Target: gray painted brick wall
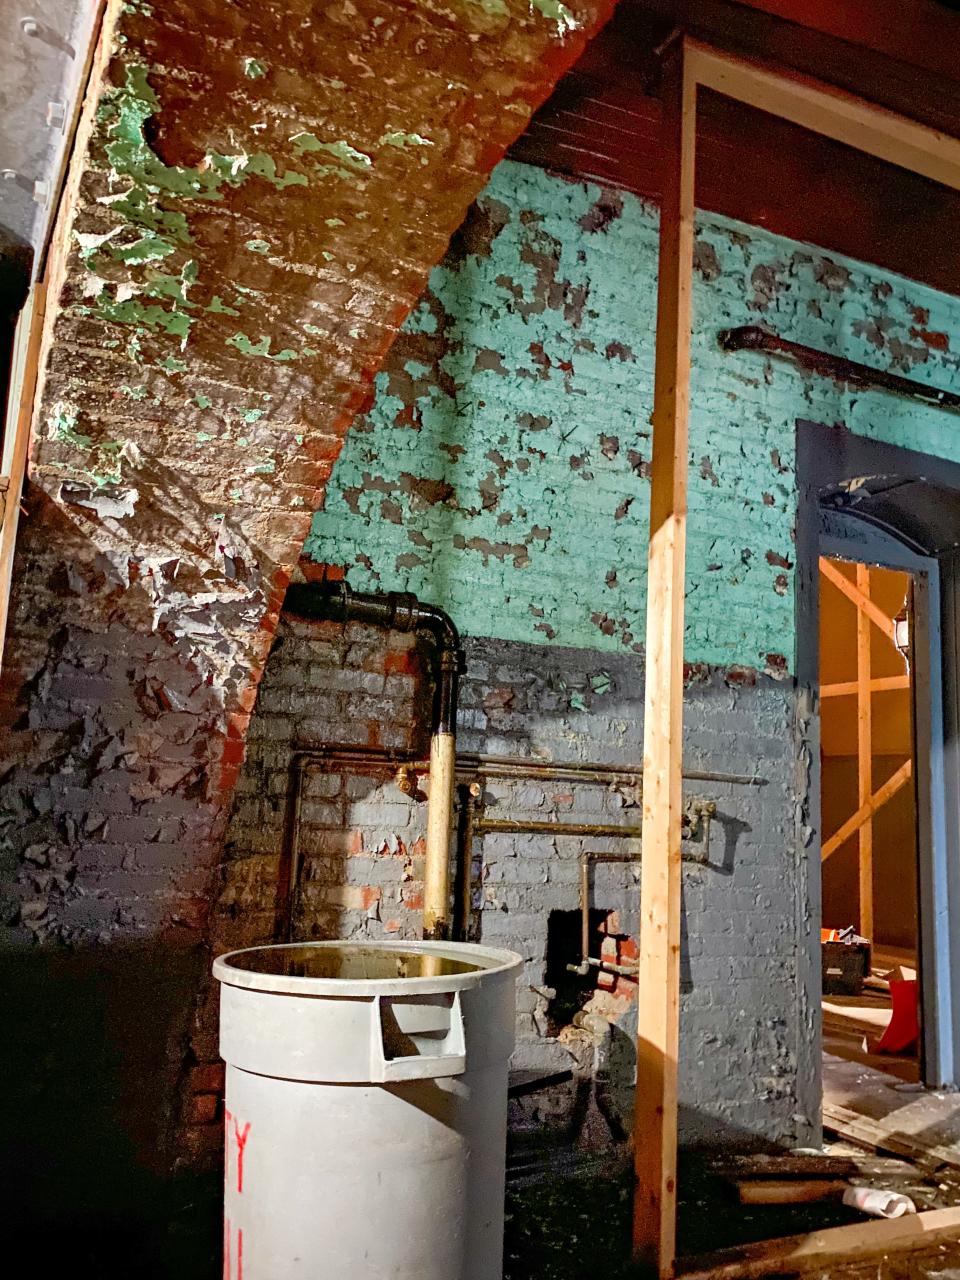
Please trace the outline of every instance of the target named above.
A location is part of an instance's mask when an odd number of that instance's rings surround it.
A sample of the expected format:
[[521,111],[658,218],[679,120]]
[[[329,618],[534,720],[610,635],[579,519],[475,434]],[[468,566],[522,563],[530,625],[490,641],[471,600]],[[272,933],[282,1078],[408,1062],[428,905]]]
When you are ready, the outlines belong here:
[[[816,1049],[804,852],[798,849],[796,787],[797,738],[793,682],[700,669],[691,673],[685,703],[686,768],[756,776],[761,784],[689,781],[684,792],[717,802],[707,860],[701,839],[684,848],[683,899],[681,1096],[683,1137],[687,1141],[811,1140],[815,1117]],[[295,750],[336,744],[427,750],[430,667],[410,637],[286,619],[263,678],[230,827],[215,933],[218,947],[250,944],[271,938],[277,863],[291,760]],[[636,657],[470,638],[459,722],[460,750],[562,762],[636,763],[642,755],[643,670]],[[298,851],[302,861],[294,931],[301,937],[415,937],[419,935],[425,805],[402,794],[388,768],[310,767],[304,774]],[[554,1069],[571,1064],[576,1038],[558,1032],[546,978],[551,914],[576,912],[580,850],[637,851],[629,839],[497,833],[477,840],[474,847],[474,934],[482,941],[520,951],[525,962],[518,988],[517,1069]],[[483,787],[483,808],[488,817],[639,824],[639,797],[632,786],[491,778]],[[613,1072],[613,1108],[626,1113],[632,1068],[633,980],[622,979],[589,1003],[615,1024],[612,1041],[596,1059]],[[595,866],[591,905],[607,914],[611,933],[625,939],[637,933],[640,872],[637,866]],[[577,960],[575,934],[571,952],[552,961]]]

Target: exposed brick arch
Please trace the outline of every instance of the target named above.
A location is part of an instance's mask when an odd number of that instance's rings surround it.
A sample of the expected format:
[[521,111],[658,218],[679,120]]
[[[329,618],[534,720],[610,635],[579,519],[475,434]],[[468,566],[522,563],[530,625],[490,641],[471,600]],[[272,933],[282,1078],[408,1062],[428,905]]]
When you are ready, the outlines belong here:
[[[495,163],[613,7],[615,0],[262,0],[111,0],[58,236],[68,251],[54,264],[36,438],[18,554],[3,684],[2,749],[7,852],[6,913],[11,943],[178,942],[191,949],[202,934],[231,791],[242,757],[244,736],[282,595],[343,438],[395,333]],[[165,1040],[184,1033],[174,1017]]]

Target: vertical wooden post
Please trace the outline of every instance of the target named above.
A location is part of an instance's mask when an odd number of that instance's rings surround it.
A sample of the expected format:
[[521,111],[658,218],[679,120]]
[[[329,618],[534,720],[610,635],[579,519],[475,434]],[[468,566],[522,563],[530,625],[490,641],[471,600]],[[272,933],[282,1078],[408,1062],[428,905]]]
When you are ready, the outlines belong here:
[[673,1275],[675,1250],[681,881],[682,733],[684,599],[692,271],[694,222],[694,171],[696,87],[685,66],[681,40],[665,56],[662,97],[664,186],[660,215],[659,270],[648,564],[643,776],[643,827],[636,1097],[634,1137],[635,1174],[634,1249],[637,1259],[664,1278]]
[[[871,664],[871,621],[866,611],[858,607],[857,614],[857,701],[858,807],[863,806],[872,796],[872,715]],[[872,940],[874,924],[873,915],[873,818],[869,815],[859,831],[859,930],[862,936]],[[870,595],[870,571],[868,565],[857,563],[856,578],[858,591],[868,600]]]
[[32,425],[46,296],[46,284],[38,281],[33,286],[18,320],[15,336],[0,468],[0,476],[6,481],[0,525],[0,659],[2,657],[9,607],[13,562],[19,518],[19,507],[25,474]]

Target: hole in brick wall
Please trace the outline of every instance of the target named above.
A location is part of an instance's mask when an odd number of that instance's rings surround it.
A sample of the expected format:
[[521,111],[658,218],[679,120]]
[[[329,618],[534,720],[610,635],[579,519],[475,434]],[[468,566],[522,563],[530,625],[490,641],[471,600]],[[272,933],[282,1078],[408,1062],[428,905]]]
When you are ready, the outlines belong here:
[[[596,991],[596,970],[583,976],[569,971],[567,965],[579,963],[581,958],[581,914],[579,910],[551,910],[548,919],[546,985],[555,991],[556,995],[548,1006],[549,1035],[556,1036],[572,1019]],[[604,934],[602,928],[610,914],[609,909],[600,908],[589,911],[589,955],[599,956]]]

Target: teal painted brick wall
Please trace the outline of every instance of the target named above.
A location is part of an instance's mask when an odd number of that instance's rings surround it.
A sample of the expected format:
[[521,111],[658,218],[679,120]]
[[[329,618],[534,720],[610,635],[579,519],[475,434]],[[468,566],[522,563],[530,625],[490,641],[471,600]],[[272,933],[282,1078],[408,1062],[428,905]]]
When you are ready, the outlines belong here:
[[[407,589],[447,608],[465,633],[607,650],[642,650],[657,267],[657,209],[628,194],[562,179],[532,167],[504,161],[429,286],[377,379],[375,402],[349,434],[305,549],[315,560],[348,566],[348,580],[359,589]],[[796,499],[794,444],[796,418],[811,419],[953,459],[960,460],[960,423],[954,415],[883,393],[848,393],[834,383],[756,354],[719,352],[718,329],[764,321],[785,337],[960,392],[960,357],[951,350],[960,328],[960,302],[902,278],[716,216],[699,219],[696,251],[685,657],[688,661],[792,669],[794,657],[793,535]]]

